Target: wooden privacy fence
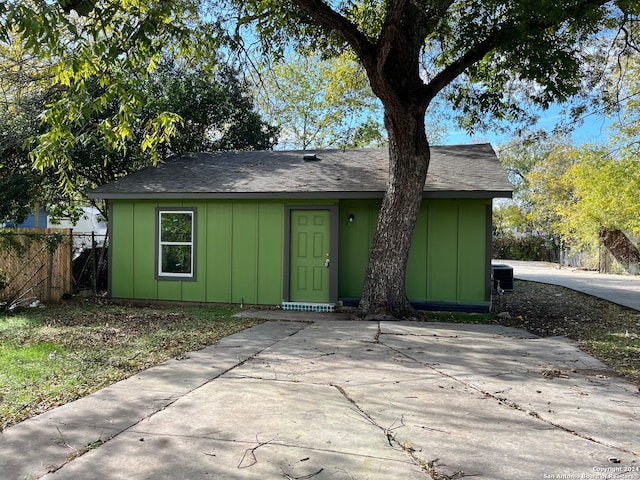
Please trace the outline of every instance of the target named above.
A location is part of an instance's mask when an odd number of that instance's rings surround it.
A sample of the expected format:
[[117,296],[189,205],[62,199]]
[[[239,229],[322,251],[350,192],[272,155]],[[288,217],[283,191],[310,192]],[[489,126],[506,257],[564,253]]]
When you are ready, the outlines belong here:
[[29,302],[36,299],[40,301],[59,301],[64,293],[71,293],[73,284],[72,263],[72,229],[62,229],[30,228],[32,229],[14,229],[1,231],[0,246],[0,300],[10,303],[23,302]]

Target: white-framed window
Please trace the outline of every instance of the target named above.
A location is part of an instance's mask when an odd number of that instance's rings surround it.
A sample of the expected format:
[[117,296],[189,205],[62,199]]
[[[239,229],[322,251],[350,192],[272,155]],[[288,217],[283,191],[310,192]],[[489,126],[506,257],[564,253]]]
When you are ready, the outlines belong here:
[[195,279],[195,210],[178,208],[172,209],[163,209],[157,208],[157,278],[164,278]]

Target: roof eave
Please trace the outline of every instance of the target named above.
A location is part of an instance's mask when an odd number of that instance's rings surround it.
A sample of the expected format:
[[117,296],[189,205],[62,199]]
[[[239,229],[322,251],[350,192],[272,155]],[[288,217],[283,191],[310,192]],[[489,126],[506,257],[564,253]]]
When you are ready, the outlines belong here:
[[[311,192],[121,192],[112,192],[102,193],[94,191],[89,193],[88,197],[92,199],[119,200],[163,200],[184,199],[188,200],[257,199],[368,199],[384,197],[384,191],[333,191]],[[505,190],[428,190],[423,192],[423,198],[464,198],[468,199],[493,198],[512,198],[512,192]]]

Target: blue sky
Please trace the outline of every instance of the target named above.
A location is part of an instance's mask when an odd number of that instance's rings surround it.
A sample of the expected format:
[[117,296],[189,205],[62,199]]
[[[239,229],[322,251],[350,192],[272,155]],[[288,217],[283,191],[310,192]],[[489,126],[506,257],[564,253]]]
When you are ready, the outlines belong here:
[[[604,117],[600,115],[588,114],[583,119],[584,123],[576,128],[572,135],[573,142],[578,145],[586,143],[604,143],[609,133],[606,128],[611,124],[612,119]],[[452,128],[449,132],[439,144],[448,145],[458,144],[481,143],[490,142],[495,148],[508,142],[511,138],[509,135],[490,133],[492,132],[480,132],[472,136],[463,131]],[[541,114],[537,127],[550,131],[557,125],[561,118],[561,106],[556,106]]]

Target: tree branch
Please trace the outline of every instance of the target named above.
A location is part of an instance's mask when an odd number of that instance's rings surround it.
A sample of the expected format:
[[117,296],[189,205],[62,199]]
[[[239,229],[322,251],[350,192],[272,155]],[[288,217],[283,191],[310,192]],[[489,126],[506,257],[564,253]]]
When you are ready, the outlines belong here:
[[461,56],[438,73],[433,78],[428,84],[426,89],[426,93],[430,100],[433,98],[443,89],[447,86],[460,75],[469,67],[481,60],[484,56],[500,45],[500,41],[504,32],[501,28],[490,35],[483,41],[475,45]]
[[474,45],[456,60],[450,64],[437,74],[433,78],[428,84],[426,89],[429,100],[434,97],[468,68],[478,62],[486,55],[495,49],[518,37],[518,31],[526,27],[529,32],[538,32],[550,28],[557,27],[564,22],[577,17],[590,9],[606,4],[608,0],[587,0],[576,5],[571,9],[563,10],[564,16],[553,20],[544,19],[539,21],[532,20],[526,25],[515,25],[511,23],[502,24],[489,33],[484,40]]
[[437,6],[427,13],[426,17],[425,34],[427,34],[433,31],[442,18],[442,17],[446,12],[455,2],[455,0],[445,0],[440,2]]
[[326,3],[321,0],[293,0],[303,11],[312,17],[322,26],[330,30],[334,30],[344,38],[352,48],[358,57],[363,58],[369,54],[373,46],[354,24],[334,10]]
[[624,35],[624,42],[625,50],[629,49],[632,50],[632,54],[640,53],[640,49],[637,44],[634,35],[623,25],[620,29]]
[[[412,89],[422,90],[423,94],[418,96],[427,98],[425,87],[419,76],[419,56],[427,34],[435,29],[444,14],[456,0],[441,0],[425,16],[411,0],[397,0],[388,2],[384,21],[378,41],[374,44],[351,22],[334,10],[323,0],[293,0],[299,7],[324,27],[337,32],[352,48],[363,64],[375,89],[375,84],[389,84],[388,73],[397,69],[396,62],[415,61],[415,73],[411,78],[405,78],[398,87],[403,91],[411,80],[419,80],[420,86],[415,81]],[[414,25],[417,20],[418,28],[407,29],[407,23]]]

